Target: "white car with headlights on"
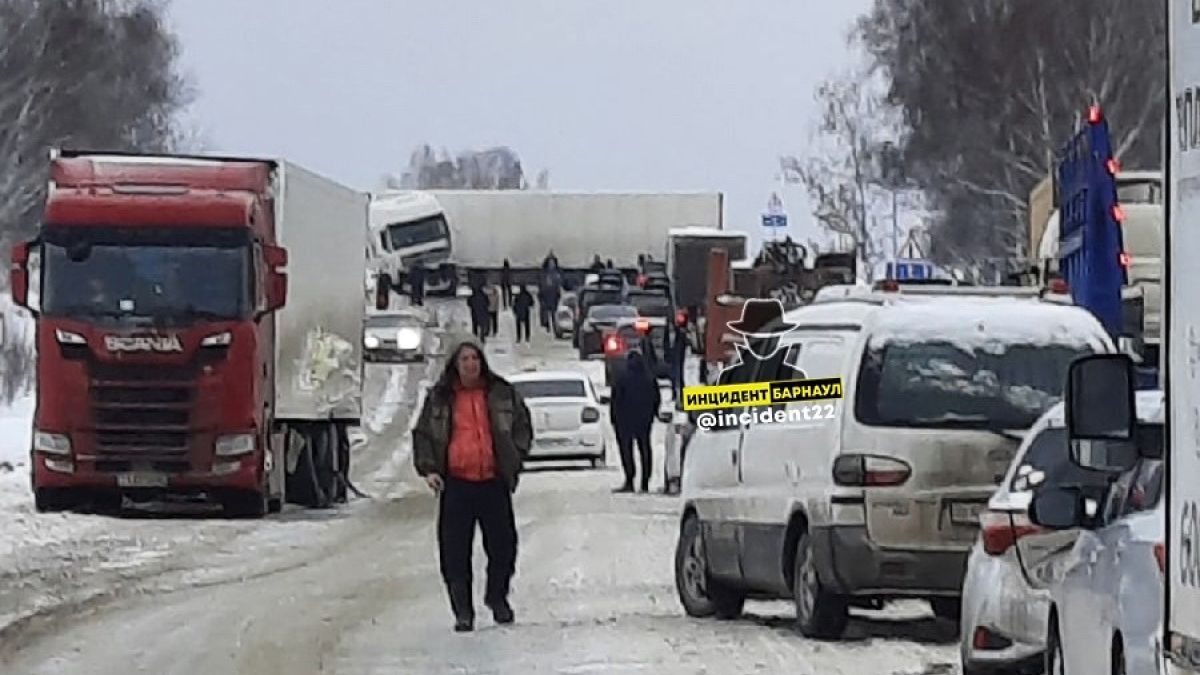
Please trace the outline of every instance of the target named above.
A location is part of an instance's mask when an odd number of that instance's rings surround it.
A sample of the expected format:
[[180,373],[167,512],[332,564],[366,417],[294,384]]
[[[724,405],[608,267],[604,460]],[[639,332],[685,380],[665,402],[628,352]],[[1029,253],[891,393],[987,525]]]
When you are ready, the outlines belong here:
[[365,318],[364,331],[364,359],[368,362],[420,362],[425,360],[429,337],[422,319],[410,313],[383,313],[369,315]]
[[603,419],[603,409],[607,404],[607,398],[598,396],[591,381],[584,374],[567,371],[517,373],[509,380],[521,395],[529,408],[534,429],[534,442],[526,461],[589,460],[594,468],[605,465],[606,447]]

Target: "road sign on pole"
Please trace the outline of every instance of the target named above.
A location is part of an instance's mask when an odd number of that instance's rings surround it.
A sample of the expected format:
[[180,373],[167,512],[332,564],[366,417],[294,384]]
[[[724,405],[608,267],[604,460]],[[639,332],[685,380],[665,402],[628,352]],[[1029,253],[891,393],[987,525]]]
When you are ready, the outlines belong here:
[[762,226],[768,228],[786,228],[788,223],[786,214],[768,214],[762,214]]

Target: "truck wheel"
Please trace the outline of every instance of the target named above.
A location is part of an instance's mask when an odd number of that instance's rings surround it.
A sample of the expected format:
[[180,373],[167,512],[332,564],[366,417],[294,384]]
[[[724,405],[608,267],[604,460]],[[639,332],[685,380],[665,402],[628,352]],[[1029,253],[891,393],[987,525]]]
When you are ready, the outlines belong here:
[[348,432],[348,425],[344,423],[337,423],[334,430],[334,438],[336,442],[336,472],[334,496],[334,501],[338,503],[346,503],[348,499],[348,480],[351,463],[350,456],[350,442]]
[[824,639],[835,639],[841,637],[848,622],[848,604],[846,598],[832,593],[823,587],[820,581],[813,555],[811,534],[806,532],[799,537],[793,569],[793,598],[796,609],[797,627],[800,633],[806,637]]
[[220,500],[225,514],[228,518],[249,519],[263,518],[270,510],[269,500],[266,493],[261,491],[245,491],[239,490],[228,493]]
[[41,513],[58,512],[73,508],[78,502],[75,496],[69,489],[61,488],[34,488],[34,494],[35,510]]
[[328,508],[332,503],[336,481],[335,464],[336,444],[332,441],[331,424],[314,424],[306,427],[301,433],[304,439],[304,447],[301,453],[294,473],[289,476],[286,491],[289,501],[310,508]]

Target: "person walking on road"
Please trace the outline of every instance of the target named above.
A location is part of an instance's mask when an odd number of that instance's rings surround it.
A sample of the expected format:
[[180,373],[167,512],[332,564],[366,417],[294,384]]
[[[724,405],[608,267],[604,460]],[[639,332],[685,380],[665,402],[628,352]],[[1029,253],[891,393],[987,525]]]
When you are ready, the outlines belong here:
[[648,493],[652,468],[651,431],[661,403],[661,398],[655,378],[648,370],[642,354],[633,350],[627,357],[625,367],[618,377],[612,392],[610,409],[617,437],[625,479],[623,485],[615,491],[621,493],[633,492],[636,469],[634,461],[633,446],[637,445],[641,462],[641,492]]
[[516,328],[516,342],[530,342],[530,324],[531,314],[534,304],[534,300],[533,296],[526,287],[522,286],[519,292],[513,301],[513,311],[515,316]]
[[513,283],[511,265],[509,259],[504,258],[500,274],[500,282],[502,294],[503,306],[506,310],[512,305],[514,296],[512,290]]
[[415,265],[408,277],[411,303],[416,306],[423,306],[426,270],[419,265]]
[[446,585],[457,632],[473,631],[475,618],[472,555],[477,522],[481,530],[487,561],[487,575],[484,602],[499,625],[513,623],[515,614],[508,600],[510,583],[516,569],[517,537],[512,498],[534,437],[529,410],[514,386],[491,370],[481,347],[465,341],[454,349],[438,382],[429,391],[412,434],[414,468],[439,498],[437,534],[441,574]]
[[500,289],[494,285],[490,285],[486,287],[486,291],[488,302],[488,309],[490,329],[490,335],[498,335],[498,319],[501,302],[501,296]]
[[468,300],[474,333],[481,343],[486,343],[486,339],[489,333],[490,325],[490,317],[488,309],[488,298],[481,287],[476,287]]

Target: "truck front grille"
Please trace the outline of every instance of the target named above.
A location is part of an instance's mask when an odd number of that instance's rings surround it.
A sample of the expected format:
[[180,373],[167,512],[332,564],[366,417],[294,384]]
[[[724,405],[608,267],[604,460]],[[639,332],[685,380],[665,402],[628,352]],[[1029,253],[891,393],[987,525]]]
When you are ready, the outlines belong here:
[[197,369],[192,366],[166,366],[94,364],[89,365],[91,410],[95,428],[97,451],[112,461],[129,461],[177,458],[188,454],[191,418],[196,385]]

